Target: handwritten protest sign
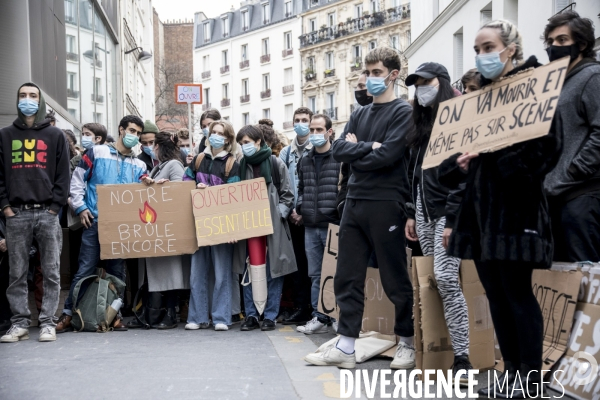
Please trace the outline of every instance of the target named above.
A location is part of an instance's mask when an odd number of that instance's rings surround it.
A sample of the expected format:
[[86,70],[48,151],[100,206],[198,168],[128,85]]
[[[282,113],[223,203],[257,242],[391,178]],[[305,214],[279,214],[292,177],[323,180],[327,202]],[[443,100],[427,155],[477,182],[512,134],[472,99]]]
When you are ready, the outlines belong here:
[[189,193],[195,188],[195,182],[169,182],[164,184],[148,186],[141,184],[113,185],[101,185],[97,186],[98,200],[98,225],[101,250],[101,259],[155,257],[185,254],[193,254],[197,249],[196,237],[191,202]]
[[565,58],[541,67],[524,72],[492,84],[481,90],[449,100],[440,104],[423,163],[423,169],[435,167],[453,154],[466,152],[475,153],[492,152],[511,145],[547,135],[550,128],[564,80],[569,60]]
[[238,240],[245,239],[273,234],[273,227],[267,188],[264,178],[260,178],[206,188],[192,191],[191,196],[198,246],[214,245],[228,242],[232,240]]
[[175,84],[175,102],[179,104],[202,104],[202,84]]

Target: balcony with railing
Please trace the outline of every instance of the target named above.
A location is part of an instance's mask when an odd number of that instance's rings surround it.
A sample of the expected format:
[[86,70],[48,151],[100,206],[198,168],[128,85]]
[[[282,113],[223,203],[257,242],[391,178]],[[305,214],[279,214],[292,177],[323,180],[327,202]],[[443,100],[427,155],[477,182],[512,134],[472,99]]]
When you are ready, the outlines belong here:
[[221,107],[229,107],[230,105],[230,99],[228,98],[226,98],[221,100]]
[[283,94],[285,94],[290,93],[294,91],[294,84],[290,85],[283,86]]
[[244,69],[249,68],[249,60],[244,60],[239,63],[239,65],[240,69]]
[[79,98],[79,91],[76,91],[70,88],[67,88],[67,97],[69,98],[73,98],[75,99]]
[[267,89],[261,92],[261,99],[267,99],[271,97],[271,89]]
[[322,113],[327,116],[333,120],[337,120],[337,107],[333,108],[324,109]]
[[79,55],[77,53],[67,52],[67,60],[69,61],[78,62],[79,60]]
[[312,70],[307,70],[305,75],[305,79],[307,82],[310,81],[316,80],[316,73]]
[[284,122],[283,125],[283,129],[291,129],[293,126],[294,122],[292,121],[287,121],[289,122]]
[[262,64],[270,62],[270,54],[265,54],[267,55],[262,55],[260,58],[260,63]]
[[286,49],[282,50],[282,56],[283,58],[293,55],[293,48],[291,49]]
[[240,96],[240,102],[243,103],[248,103],[250,100],[250,94],[248,94]]
[[224,66],[220,67],[220,73],[223,74],[228,73],[229,71],[229,65]]
[[359,71],[363,70],[363,66],[362,59],[361,57],[357,57],[351,65],[351,71]]
[[324,71],[324,78],[333,77],[335,76],[335,69],[329,69]]
[[202,75],[202,79],[209,79],[211,76],[211,71],[203,71],[201,77]]
[[92,93],[91,96],[91,98],[93,102],[102,103],[104,102],[104,97],[103,95],[99,95]]
[[206,103],[202,105],[202,110],[205,111],[211,108],[211,103]]
[[346,36],[358,33],[389,24],[410,18],[410,4],[406,4],[398,7],[391,8],[385,11],[376,12],[372,14],[366,13],[361,17],[352,19],[349,18],[346,22],[342,22],[335,26],[327,27],[325,26],[318,30],[300,36],[300,48],[305,47]]

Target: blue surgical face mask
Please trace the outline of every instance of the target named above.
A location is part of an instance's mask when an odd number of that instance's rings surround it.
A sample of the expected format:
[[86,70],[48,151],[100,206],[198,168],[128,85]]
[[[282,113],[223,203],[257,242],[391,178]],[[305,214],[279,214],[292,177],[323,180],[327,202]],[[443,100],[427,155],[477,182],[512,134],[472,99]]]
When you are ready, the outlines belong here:
[[372,94],[375,97],[381,96],[387,89],[389,85],[385,85],[385,80],[391,75],[391,71],[386,77],[368,77],[366,82],[368,93]]
[[217,150],[223,148],[223,147],[225,143],[225,138],[222,136],[213,133],[209,138],[209,142],[212,148],[217,149]]
[[309,134],[310,131],[308,123],[297,123],[295,124],[294,125],[294,130],[296,134],[300,137],[304,137]]
[[22,114],[28,117],[33,115],[37,113],[39,107],[39,103],[37,101],[26,98],[19,100],[18,107]]
[[438,92],[438,86],[423,85],[416,88],[416,93],[417,99],[419,104],[424,107],[428,107],[433,104],[437,96]]
[[202,131],[205,137],[208,137],[209,136],[209,132],[208,128],[203,128]]
[[157,158],[153,150],[153,147],[147,146],[142,146],[143,151],[153,159],[156,160]]
[[190,149],[186,147],[182,147],[180,148],[186,156],[190,153]]
[[94,142],[92,137],[90,136],[82,136],[81,140],[81,144],[83,148],[88,149],[94,146]]
[[255,143],[251,142],[253,143],[247,143],[242,145],[242,151],[244,155],[245,156],[249,157],[253,155],[257,152],[257,150],[255,146]]
[[316,147],[320,147],[324,146],[327,142],[327,139],[325,139],[324,134],[312,134],[309,138],[310,142]]
[[500,75],[504,69],[506,62],[502,62],[500,58],[500,54],[506,50],[506,48],[499,52],[495,52],[483,54],[476,55],[476,65],[477,69],[485,78],[490,79],[494,79],[500,76]]
[[123,144],[125,147],[130,149],[137,145],[139,141],[139,139],[137,135],[129,134],[131,133],[126,133],[126,134],[123,138]]

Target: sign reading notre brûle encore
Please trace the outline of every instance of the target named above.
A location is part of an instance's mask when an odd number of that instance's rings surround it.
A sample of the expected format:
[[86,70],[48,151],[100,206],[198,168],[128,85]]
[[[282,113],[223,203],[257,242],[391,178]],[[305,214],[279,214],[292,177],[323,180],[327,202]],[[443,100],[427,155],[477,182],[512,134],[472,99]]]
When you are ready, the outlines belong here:
[[566,74],[569,59],[565,57],[541,67],[529,70],[496,82],[478,91],[446,101],[440,104],[423,163],[423,169],[437,166],[449,157],[457,153],[475,153],[492,152],[511,145],[547,135],[551,125]]
[[264,178],[258,178],[234,183],[194,190],[191,194],[193,212],[194,216],[198,246],[214,245],[228,242],[232,240],[240,240],[273,234],[273,230],[268,193],[267,187]]
[[141,184],[109,185],[101,185],[97,186],[98,200],[98,223],[101,259],[156,257],[186,254],[193,254],[198,248],[196,240],[190,193],[195,187],[195,182],[169,182],[147,186]]

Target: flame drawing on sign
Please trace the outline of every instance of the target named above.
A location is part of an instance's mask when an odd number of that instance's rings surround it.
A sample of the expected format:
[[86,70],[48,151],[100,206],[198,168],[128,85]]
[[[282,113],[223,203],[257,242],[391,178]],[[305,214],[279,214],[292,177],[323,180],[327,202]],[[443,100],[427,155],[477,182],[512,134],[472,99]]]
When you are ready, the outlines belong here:
[[147,224],[151,224],[155,222],[157,218],[157,214],[155,210],[150,206],[149,205],[147,201],[144,204],[144,208],[143,210],[139,210],[139,216],[142,222]]

